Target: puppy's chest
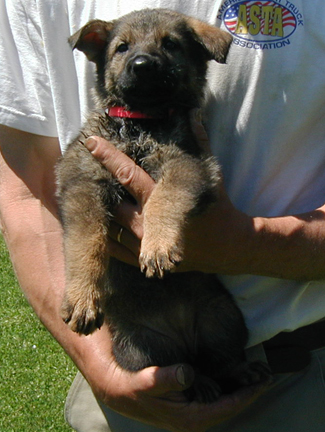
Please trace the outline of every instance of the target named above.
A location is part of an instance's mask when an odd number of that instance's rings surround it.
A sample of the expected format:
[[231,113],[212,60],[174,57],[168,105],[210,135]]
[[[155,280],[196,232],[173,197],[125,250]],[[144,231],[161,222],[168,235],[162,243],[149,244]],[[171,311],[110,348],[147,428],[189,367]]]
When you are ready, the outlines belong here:
[[106,118],[101,120],[101,126],[99,131],[101,136],[110,141],[120,150],[131,158],[157,181],[160,176],[162,166],[167,162],[179,157],[188,151],[181,148],[184,141],[189,144],[191,140],[186,133],[174,128],[170,125],[164,125],[145,121],[136,123],[128,120],[117,120]]
[[142,136],[140,140],[124,141],[119,141],[115,143],[116,147],[131,158],[152,177],[156,181],[161,177],[161,170],[168,157],[171,145],[160,145],[149,136]]

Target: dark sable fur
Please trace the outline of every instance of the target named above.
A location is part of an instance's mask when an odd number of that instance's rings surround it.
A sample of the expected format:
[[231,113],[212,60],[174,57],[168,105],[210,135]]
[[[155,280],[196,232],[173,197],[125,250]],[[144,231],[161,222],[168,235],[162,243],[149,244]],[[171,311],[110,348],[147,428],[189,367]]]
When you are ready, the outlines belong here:
[[[258,381],[268,373],[260,363],[247,364],[243,362],[247,333],[243,317],[231,297],[214,275],[193,272],[176,274],[170,272],[183,258],[183,230],[189,218],[206,210],[208,206],[217,201],[220,178],[218,165],[213,157],[206,155],[198,145],[190,127],[189,110],[199,106],[202,99],[208,60],[225,61],[231,39],[227,33],[196,20],[167,10],[145,10],[131,14],[109,23],[97,20],[90,22],[69,39],[72,47],[81,50],[97,65],[99,110],[116,105],[158,116],[158,119],[132,119],[110,118],[101,111],[92,113],[79,137],[69,146],[57,169],[60,213],[63,226],[67,284],[62,310],[62,318],[78,333],[89,334],[102,325],[105,316],[112,332],[114,354],[118,363],[127,370],[135,371],[151,365],[163,366],[183,362],[192,364],[197,372],[197,380],[187,396],[203,401],[211,401],[218,397],[220,390],[228,391],[235,386]],[[144,209],[144,224],[145,234],[141,244],[140,269],[109,258],[107,243],[110,221],[118,204],[129,197],[115,179],[83,146],[85,139],[93,134],[107,139],[132,158],[154,178],[157,184]]]

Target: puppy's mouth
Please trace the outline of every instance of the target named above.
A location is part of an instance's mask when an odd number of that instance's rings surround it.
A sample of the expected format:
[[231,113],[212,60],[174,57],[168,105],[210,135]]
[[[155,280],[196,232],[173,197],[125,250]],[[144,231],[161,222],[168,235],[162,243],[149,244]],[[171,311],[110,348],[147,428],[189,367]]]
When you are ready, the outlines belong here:
[[145,85],[138,85],[138,83],[123,84],[120,86],[118,88],[121,99],[128,105],[132,107],[137,108],[149,107],[159,105],[171,105],[176,100],[174,92],[176,86],[172,85],[166,82],[167,83],[159,83],[158,85],[154,83],[148,83]]

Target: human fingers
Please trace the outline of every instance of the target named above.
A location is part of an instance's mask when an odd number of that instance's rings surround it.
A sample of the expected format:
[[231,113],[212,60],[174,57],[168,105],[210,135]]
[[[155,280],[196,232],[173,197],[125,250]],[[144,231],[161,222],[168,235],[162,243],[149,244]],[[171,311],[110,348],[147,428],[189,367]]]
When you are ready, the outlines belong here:
[[104,393],[100,394],[99,398],[110,407],[121,414],[151,425],[168,430],[182,431],[178,426],[179,410],[188,403],[182,391],[193,383],[194,373],[190,366],[179,364],[160,368],[155,366],[146,368],[137,372],[131,373],[123,370],[118,366],[113,363],[109,369],[112,373],[109,374],[109,385]]
[[110,251],[110,255],[116,258],[120,259],[121,257],[125,258],[125,254],[127,253],[126,258],[127,260],[131,259],[131,264],[136,263],[138,266],[138,259],[140,251],[141,240],[130,231],[119,223],[112,221],[110,224],[110,228],[109,232],[110,240],[109,247]]
[[238,414],[257,398],[265,390],[266,384],[242,388],[231,395],[222,395],[216,402],[209,404],[203,404],[195,401],[189,402],[181,392],[193,384],[194,372],[190,366],[182,364],[175,365],[164,368],[150,367],[134,373],[126,372],[113,364],[113,373],[109,379],[108,393],[102,400],[117,412],[140,421],[174,432],[204,432]]
[[141,390],[145,390],[149,395],[159,397],[164,397],[172,392],[181,392],[189,388],[193,384],[195,376],[193,368],[187,364],[178,364],[166,367],[150,367],[143,370],[142,375],[143,382],[146,386]]
[[146,202],[155,184],[149,175],[143,170],[130,158],[119,150],[112,144],[103,138],[97,137],[91,137],[86,140],[85,145],[95,158],[104,165],[127,191],[142,205]]
[[119,224],[124,227],[138,239],[138,242],[140,242],[143,236],[143,214],[141,206],[137,204],[132,203],[128,200],[123,200],[117,207],[114,212],[114,220]]
[[[161,414],[161,419],[168,419],[168,425],[167,429],[176,432],[188,432],[190,426],[191,432],[204,432],[229,420],[238,415],[251,405],[254,401],[264,393],[270,383],[265,383],[258,385],[244,387],[231,394],[222,395],[219,399],[212,403],[206,404],[202,403],[186,401],[181,393],[173,392],[167,392],[154,396],[155,402],[151,407]],[[164,418],[164,408],[169,408],[169,416]],[[160,390],[165,389],[162,384]],[[158,385],[156,390],[160,388]],[[148,395],[151,392],[147,391]]]
[[[195,373],[192,367],[186,363],[182,363],[166,367],[149,367],[144,369],[138,373],[138,391],[144,391],[149,395],[157,397],[161,397],[172,392],[181,392],[192,386],[195,380]],[[229,418],[249,405],[259,397],[270,385],[273,381],[272,377],[267,377],[263,382],[248,386],[241,387],[233,393],[221,395],[215,402],[207,404],[195,402],[187,403],[188,407],[192,406],[192,410],[207,413],[211,411],[211,417],[214,421],[218,418]]]
[[235,417],[245,410],[263,394],[269,386],[270,382],[252,386],[244,387],[231,394],[221,395],[219,399],[213,403],[208,404],[204,404],[193,402],[183,409],[184,422],[179,421],[177,431],[189,431],[186,428],[190,423],[192,432],[205,432],[226,422]]

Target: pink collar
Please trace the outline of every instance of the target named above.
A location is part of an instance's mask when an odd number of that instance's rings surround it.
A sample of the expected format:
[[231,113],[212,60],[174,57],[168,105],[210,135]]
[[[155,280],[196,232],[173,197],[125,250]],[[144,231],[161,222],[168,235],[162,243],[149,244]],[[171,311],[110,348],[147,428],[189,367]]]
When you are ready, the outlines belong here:
[[115,117],[125,118],[142,119],[159,119],[164,117],[160,115],[154,116],[149,115],[139,111],[129,111],[122,107],[108,107],[105,111],[108,116]]

